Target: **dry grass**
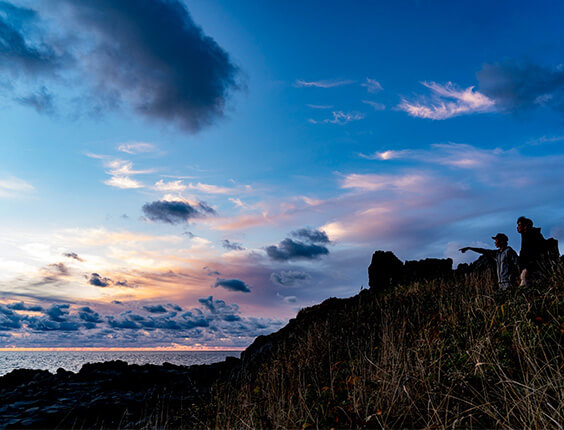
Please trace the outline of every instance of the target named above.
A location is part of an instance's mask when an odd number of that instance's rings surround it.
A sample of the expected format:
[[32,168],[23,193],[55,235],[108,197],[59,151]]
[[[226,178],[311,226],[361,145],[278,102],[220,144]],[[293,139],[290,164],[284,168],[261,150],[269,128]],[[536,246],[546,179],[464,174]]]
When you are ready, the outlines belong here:
[[263,361],[258,370],[241,374],[239,378],[217,387],[213,401],[201,411],[198,424],[212,428],[359,428],[562,428],[564,424],[564,287],[564,271],[562,266],[551,267],[551,275],[536,288],[502,292],[491,290],[492,279],[487,276],[468,276],[463,279],[402,286],[383,296],[367,291],[353,298],[338,302],[332,310],[303,322],[300,331],[279,344],[271,357]]

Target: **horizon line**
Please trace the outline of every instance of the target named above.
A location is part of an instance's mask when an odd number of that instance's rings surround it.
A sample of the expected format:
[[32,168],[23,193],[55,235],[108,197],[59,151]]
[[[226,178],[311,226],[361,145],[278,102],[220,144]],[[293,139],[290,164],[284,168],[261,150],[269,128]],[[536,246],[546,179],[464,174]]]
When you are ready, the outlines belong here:
[[32,352],[36,351],[51,352],[80,351],[91,352],[91,351],[108,352],[180,352],[184,351],[191,352],[195,352],[199,351],[204,352],[240,352],[245,350],[247,348],[239,347],[224,348],[222,347],[0,347],[0,352],[7,352],[11,351],[20,352]]

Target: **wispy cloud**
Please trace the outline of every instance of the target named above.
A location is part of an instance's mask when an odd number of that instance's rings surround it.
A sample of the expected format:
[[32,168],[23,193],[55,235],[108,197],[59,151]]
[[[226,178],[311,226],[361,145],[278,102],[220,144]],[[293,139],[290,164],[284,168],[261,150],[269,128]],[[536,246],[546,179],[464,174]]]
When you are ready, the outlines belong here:
[[13,177],[8,177],[0,180],[0,198],[19,197],[27,193],[34,191],[34,187],[27,182],[19,178]]
[[155,145],[150,143],[138,142],[128,142],[119,144],[117,148],[119,151],[132,154],[155,152],[157,149]]
[[463,90],[459,88],[451,82],[443,85],[433,82],[422,82],[423,85],[431,90],[432,94],[430,101],[423,97],[419,97],[420,101],[409,101],[404,98],[398,106],[399,109],[404,111],[414,117],[424,118],[436,120],[442,120],[458,116],[476,113],[492,112],[495,107],[495,101],[483,94],[474,90],[473,86]]
[[360,153],[359,156],[366,159],[373,160],[390,160],[394,159],[405,158],[411,152],[408,150],[387,150],[382,152],[376,152],[372,154],[368,155]]
[[307,104],[307,106],[313,109],[331,109],[335,106],[331,105],[323,105]]
[[375,102],[373,101],[366,100],[362,100],[362,102],[370,106],[376,111],[381,111],[386,109],[386,107],[384,104]]
[[300,87],[307,87],[326,88],[330,88],[353,84],[357,81],[351,80],[338,80],[335,79],[331,80],[326,80],[312,81],[298,80],[295,82],[295,86]]
[[370,155],[358,154],[363,158],[374,160],[381,160],[385,161],[395,159],[406,159],[464,169],[479,169],[487,166],[493,168],[496,161],[501,162],[501,158],[508,153],[498,148],[488,150],[465,144],[451,143],[443,143],[439,144],[433,144],[429,150],[389,150],[382,152],[376,152]]
[[133,164],[131,161],[111,158],[107,156],[97,154],[87,153],[86,155],[91,158],[103,160],[104,167],[107,169],[106,173],[112,177],[104,182],[105,184],[114,187],[122,189],[136,189],[143,188],[146,186],[141,182],[131,178],[130,176],[153,173],[154,169],[138,170],[133,169]]
[[186,190],[187,186],[183,184],[181,180],[180,180],[165,182],[162,179],[160,180],[154,184],[153,188],[158,191],[169,192],[181,192]]
[[199,182],[195,184],[191,183],[188,185],[188,189],[205,193],[210,194],[232,194],[238,190],[233,188],[223,187],[211,184],[205,184]]
[[367,77],[365,82],[361,84],[361,86],[366,88],[366,90],[370,93],[374,93],[382,91],[383,89],[382,85],[377,81],[373,79],[368,78]]
[[361,120],[365,118],[365,114],[358,112],[353,112],[333,111],[332,114],[332,118],[329,118],[322,120],[309,119],[308,121],[313,124],[334,124],[343,125],[349,123],[353,121],[357,121]]

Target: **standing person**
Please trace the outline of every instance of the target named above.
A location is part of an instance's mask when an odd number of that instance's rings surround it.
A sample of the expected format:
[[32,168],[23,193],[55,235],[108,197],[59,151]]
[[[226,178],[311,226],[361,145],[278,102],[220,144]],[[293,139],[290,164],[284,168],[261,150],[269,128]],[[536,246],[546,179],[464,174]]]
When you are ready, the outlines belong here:
[[545,240],[540,231],[541,229],[533,226],[533,220],[522,216],[517,219],[517,230],[521,235],[521,248],[519,256],[519,267],[521,271],[520,280],[520,286],[530,286],[535,277],[538,273],[540,268],[539,263],[544,251],[544,246]]
[[512,248],[508,246],[508,238],[504,233],[499,233],[495,236],[491,238],[495,240],[495,246],[499,249],[495,250],[471,247],[464,247],[459,250],[463,253],[469,250],[485,255],[492,259],[496,262],[496,270],[498,281],[498,285],[501,290],[506,290],[508,287],[515,286],[519,277],[518,255]]

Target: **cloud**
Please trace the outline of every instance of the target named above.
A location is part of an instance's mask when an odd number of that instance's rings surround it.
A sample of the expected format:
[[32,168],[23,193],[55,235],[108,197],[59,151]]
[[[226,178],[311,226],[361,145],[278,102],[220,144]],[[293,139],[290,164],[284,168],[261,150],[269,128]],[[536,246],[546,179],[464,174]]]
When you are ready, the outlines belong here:
[[68,311],[71,305],[65,304],[52,304],[44,313],[52,320],[56,322],[61,322],[65,321],[67,316],[70,315]]
[[78,314],[80,319],[89,323],[94,323],[94,324],[103,322],[98,313],[93,310],[89,307],[80,307],[78,310]]
[[119,144],[117,148],[119,151],[132,154],[155,152],[157,148],[156,148],[154,144],[141,142],[128,142]]
[[379,92],[383,90],[383,88],[379,82],[373,79],[367,78],[366,77],[366,82],[361,84],[361,86],[366,88],[366,90],[370,93],[374,93]]
[[245,250],[245,249],[240,243],[234,242],[230,242],[229,240],[225,239],[224,241],[223,239],[222,246],[225,248],[231,250]]
[[330,241],[327,235],[324,231],[317,230],[307,227],[291,232],[291,236],[304,240],[308,242],[313,243],[329,244]]
[[156,184],[152,187],[156,190],[166,192],[181,192],[185,190],[186,190],[187,186],[183,184],[181,180],[180,180],[165,182],[162,179],[155,183]]
[[55,263],[42,267],[40,270],[42,277],[40,281],[36,282],[36,285],[57,283],[64,280],[70,276],[70,272],[67,266],[63,263]]
[[464,90],[459,89],[454,83],[448,82],[444,85],[433,82],[422,82],[423,85],[432,91],[432,96],[431,100],[422,99],[421,101],[411,102],[404,98],[398,106],[399,109],[407,112],[410,116],[438,120],[442,120],[462,115],[477,113],[492,112],[495,107],[495,101],[478,91],[474,91],[474,87],[469,87]]
[[332,105],[323,105],[307,104],[307,106],[313,109],[331,109],[335,107]]
[[509,155],[509,151],[504,151],[498,148],[491,150],[479,148],[470,145],[454,143],[450,143],[432,144],[430,150],[390,150],[369,155],[359,154],[363,158],[374,160],[409,159],[425,163],[437,164],[456,168],[469,169],[476,169],[494,165],[494,161],[501,162],[503,157]]
[[345,189],[357,189],[361,191],[377,191],[384,190],[409,191],[414,192],[423,191],[428,181],[427,176],[417,173],[411,173],[413,174],[401,175],[367,174],[350,174],[345,176],[342,182],[341,187]]
[[381,111],[386,109],[386,107],[384,104],[375,102],[373,101],[366,100],[362,100],[363,103],[367,104],[372,107],[375,111]]
[[6,305],[8,309],[14,310],[25,311],[42,312],[43,310],[44,309],[40,306],[28,306],[22,301],[18,302],[16,302]]
[[[41,78],[49,78],[55,83],[59,83],[58,76],[73,76],[63,82],[67,87],[70,82],[82,82],[83,95],[78,99],[87,99],[93,110],[106,109],[126,104],[142,116],[175,124],[190,132],[195,132],[223,116],[225,105],[231,93],[238,88],[239,71],[225,51],[195,23],[183,3],[178,0],[101,0],[94,3],[87,0],[61,0],[56,12],[49,5],[37,4],[38,12],[13,6],[3,1],[0,6],[4,14],[0,27],[0,37],[6,41],[0,59],[15,76],[25,75],[28,82],[35,82]],[[30,28],[36,30],[33,35],[28,34]]]
[[564,114],[564,68],[561,64],[557,67],[543,66],[531,63],[520,63],[513,61],[507,61],[503,63],[485,64],[477,74],[480,87],[484,94],[494,100],[497,106],[501,109],[508,112],[516,112],[541,107],[548,107]]
[[335,111],[331,113],[333,117],[322,120],[318,120],[310,119],[308,121],[313,124],[323,124],[321,123],[329,124],[333,124],[344,125],[348,123],[353,121],[357,121],[361,120],[365,118],[365,114],[358,112],[350,112],[346,113],[341,111]]
[[13,177],[9,177],[4,179],[0,179],[0,198],[5,197],[19,197],[24,193],[28,193],[34,190],[33,186],[27,182],[21,179]]
[[360,154],[358,155],[362,158],[373,160],[389,160],[393,159],[404,158],[410,152],[407,150],[399,150],[401,151],[393,150],[388,150],[381,152],[376,152],[370,155]]
[[200,183],[195,184],[189,183],[188,188],[192,190],[199,191],[210,194],[231,194],[236,191],[231,188],[222,187],[210,184],[206,184]]
[[287,287],[291,287],[299,285],[311,279],[311,275],[305,272],[297,271],[283,271],[279,272],[273,272],[270,277],[272,282],[281,286]]
[[107,169],[106,173],[112,177],[104,182],[105,184],[110,186],[122,189],[135,189],[144,188],[144,184],[139,181],[133,179],[129,176],[152,173],[154,171],[150,169],[144,170],[137,170],[133,169],[133,164],[131,161],[119,159],[113,159],[103,155],[88,153],[86,155],[91,158],[103,160],[104,167]]
[[168,311],[161,305],[146,305],[142,308],[151,313],[165,313]]
[[244,282],[238,279],[224,279],[218,278],[213,286],[216,287],[221,287],[231,291],[243,292],[247,293],[251,292],[249,286]]
[[[2,43],[2,50],[0,50],[0,67],[16,78],[21,76],[32,77],[38,74],[54,75],[64,64],[64,55],[60,56],[33,31],[38,21],[38,15],[34,10],[13,5],[4,1],[0,1],[0,39]],[[30,34],[36,37],[35,44],[25,38]]]
[[114,176],[104,182],[104,184],[117,188],[124,189],[138,189],[144,187],[143,183],[128,177]]
[[267,254],[272,260],[279,261],[286,261],[302,259],[311,260],[319,258],[330,253],[326,247],[310,243],[305,243],[288,238],[286,238],[277,245],[269,246],[265,248]]
[[209,215],[213,215],[216,213],[214,209],[210,207],[204,202],[200,202],[196,205],[191,205],[190,203],[181,201],[171,201],[162,200],[144,204],[142,209],[146,217],[152,221],[161,222],[172,224],[178,224],[187,222],[190,219],[203,217]]
[[63,253],[62,255],[69,258],[73,259],[80,262],[84,262],[84,260],[78,256],[78,254],[74,252],[69,252],[67,253]]
[[22,327],[21,320],[22,322],[22,317],[16,313],[4,306],[0,304],[0,331],[6,331],[18,329]]
[[53,96],[46,87],[43,86],[36,91],[25,96],[19,96],[14,99],[22,105],[31,107],[39,113],[43,113],[49,115],[55,113],[54,98]]
[[301,87],[307,87],[326,88],[330,88],[348,85],[355,83],[355,80],[329,80],[311,81],[297,80],[294,86]]
[[88,284],[98,287],[103,287],[101,288],[108,287],[111,283],[111,279],[103,277],[102,277],[97,273],[92,273],[90,278],[88,282],[90,283]]

